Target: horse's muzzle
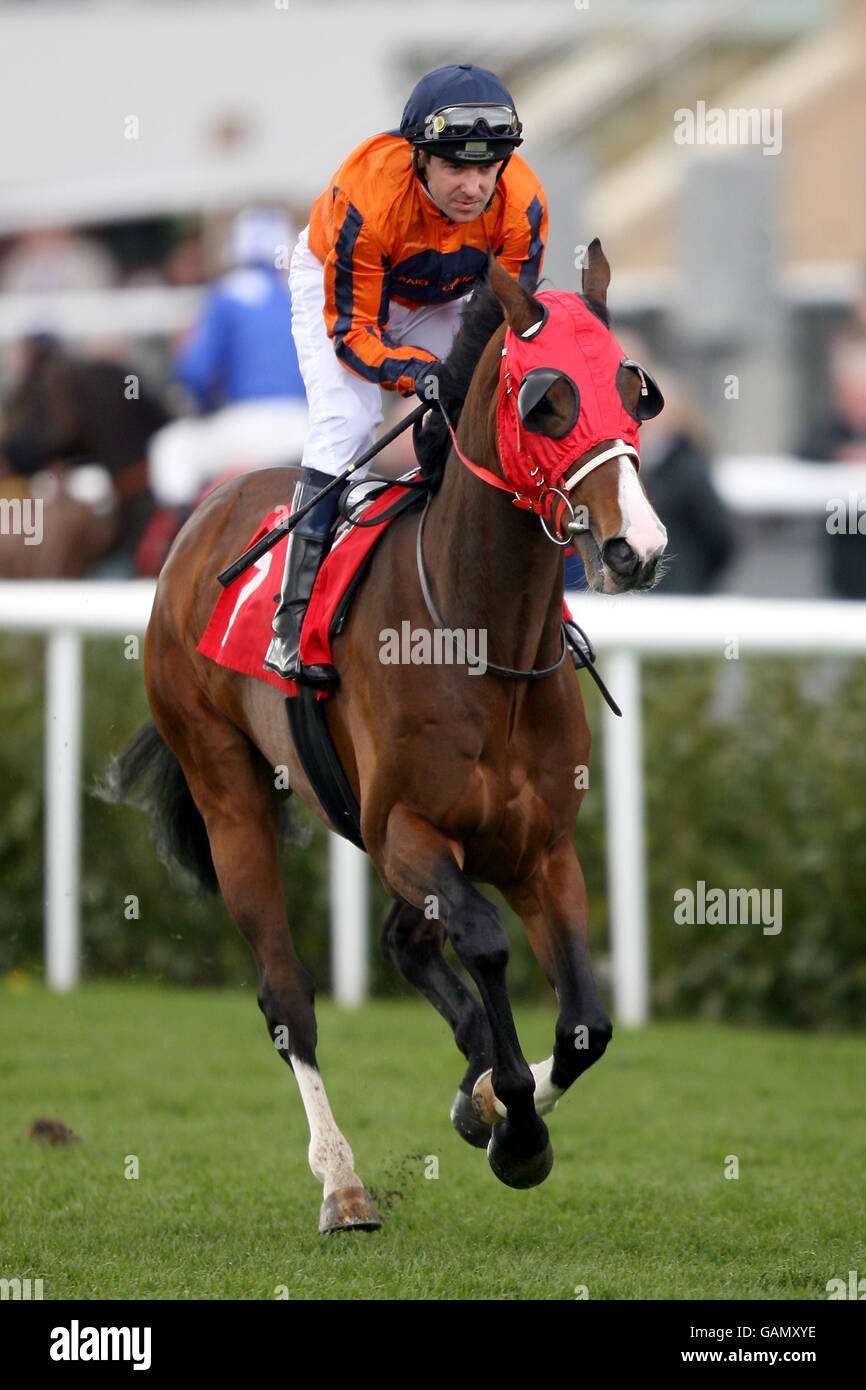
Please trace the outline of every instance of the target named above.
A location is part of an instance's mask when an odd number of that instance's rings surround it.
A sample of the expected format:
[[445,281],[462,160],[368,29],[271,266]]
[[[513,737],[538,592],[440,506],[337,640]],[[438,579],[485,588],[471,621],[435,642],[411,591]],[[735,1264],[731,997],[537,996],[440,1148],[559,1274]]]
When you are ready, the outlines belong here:
[[606,541],[602,551],[604,565],[611,582],[611,588],[617,591],[650,589],[657,581],[659,562],[664,550],[664,545],[660,546],[646,558],[642,558],[622,536]]

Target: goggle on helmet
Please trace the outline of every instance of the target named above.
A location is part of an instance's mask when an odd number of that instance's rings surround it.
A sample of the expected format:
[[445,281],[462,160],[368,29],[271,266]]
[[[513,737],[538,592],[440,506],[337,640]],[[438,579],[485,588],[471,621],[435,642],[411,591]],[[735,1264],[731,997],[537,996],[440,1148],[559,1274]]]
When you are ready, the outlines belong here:
[[465,103],[443,106],[429,113],[423,122],[408,127],[403,133],[412,144],[440,154],[444,158],[467,162],[492,162],[507,158],[522,141],[522,126],[513,107],[503,104]]

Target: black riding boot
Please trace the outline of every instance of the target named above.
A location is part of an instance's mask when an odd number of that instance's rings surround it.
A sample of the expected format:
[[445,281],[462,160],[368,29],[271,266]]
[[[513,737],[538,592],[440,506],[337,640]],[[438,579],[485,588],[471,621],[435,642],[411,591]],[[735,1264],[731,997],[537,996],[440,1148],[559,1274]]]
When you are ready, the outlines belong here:
[[[275,635],[270,644],[263,665],[285,678],[304,684],[319,686],[332,683],[337,674],[334,667],[325,665],[306,667],[301,665],[299,649],[302,623],[319,567],[330,544],[332,526],[337,514],[340,489],[336,489],[314,507],[289,535],[280,601],[272,622]],[[331,475],[304,468],[292,500],[292,512],[297,511],[333,479]]]

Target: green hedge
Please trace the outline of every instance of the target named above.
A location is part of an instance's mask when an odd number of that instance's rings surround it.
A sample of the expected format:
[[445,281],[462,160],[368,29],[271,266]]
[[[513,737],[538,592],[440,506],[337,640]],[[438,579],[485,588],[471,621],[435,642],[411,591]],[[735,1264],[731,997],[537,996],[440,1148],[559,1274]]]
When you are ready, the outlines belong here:
[[[866,691],[866,662],[804,662],[781,659],[700,664],[670,669],[653,662],[647,673],[648,858],[650,864],[654,995],[660,1012],[697,1013],[708,1018],[805,1026],[862,1026],[866,1017]],[[783,915],[779,935],[764,935],[761,926],[679,926],[673,920],[673,893],[702,879],[709,887],[782,889]]]
[[[861,1026],[866,1012],[866,742],[866,662],[731,661],[650,661],[643,666],[653,996],[656,1013],[815,1027]],[[150,976],[185,985],[256,986],[251,957],[220,900],[194,891],[157,862],[143,813],[84,797],[83,919],[85,972],[90,975]],[[42,970],[43,641],[4,636],[0,641],[2,663],[0,776],[5,792],[0,809],[0,972]],[[109,760],[148,717],[140,659],[127,659],[123,640],[86,643],[84,769],[88,786],[103,775]],[[327,840],[322,826],[295,801],[294,820],[309,843],[287,845],[283,859],[288,912],[298,950],[323,989],[328,980]],[[578,822],[577,845],[589,892],[592,954],[604,993],[609,998],[602,775],[604,745],[599,700],[583,681],[594,742],[590,789]],[[674,893],[701,880],[710,887],[782,889],[783,925],[779,935],[765,935],[760,926],[677,925]],[[509,974],[514,997],[549,992],[519,925],[496,894],[514,943]],[[378,951],[378,930],[391,901],[371,871],[371,975],[377,993],[409,992]],[[138,898],[138,919],[126,917],[131,896]]]

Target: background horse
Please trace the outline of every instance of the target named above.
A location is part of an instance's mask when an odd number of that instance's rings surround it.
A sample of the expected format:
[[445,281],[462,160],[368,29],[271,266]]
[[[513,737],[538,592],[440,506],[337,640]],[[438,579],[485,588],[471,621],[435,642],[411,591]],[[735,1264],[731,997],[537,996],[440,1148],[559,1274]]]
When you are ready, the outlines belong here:
[[[434,600],[449,627],[487,632],[489,665],[485,676],[456,665],[386,665],[379,658],[385,630],[434,631],[416,568],[417,513],[392,521],[379,545],[332,655],[342,681],[327,701],[328,727],[361,809],[363,842],[395,904],[382,931],[386,955],[443,1015],[468,1063],[450,1115],[460,1136],[486,1149],[495,1175],[514,1188],[535,1185],[548,1176],[553,1156],[543,1115],[604,1050],[613,1032],[589,967],[586,891],[574,846],[575,822],[584,792],[574,769],[589,764],[590,738],[576,673],[560,656],[564,560],[531,513],[514,507],[508,491],[487,485],[452,452],[427,510],[422,554]],[[317,1064],[313,981],[295,952],[286,915],[279,870],[277,768],[288,768],[290,787],[329,825],[291,743],[282,695],[264,682],[230,672],[195,651],[221,590],[215,575],[241,551],[265,514],[291,496],[296,471],[269,469],[219,487],[185,524],[162,571],[145,645],[146,682],[153,719],[115,764],[109,794],[123,800],[147,773],[151,806],[166,847],[208,882],[216,881],[257,962],[259,1003],[275,1046],[294,1071],[310,1126],[309,1166],[324,1186],[320,1231],[381,1224],[330,1109]],[[580,466],[605,457],[573,490],[590,519],[578,542],[592,587],[612,591],[651,587],[666,538],[628,457],[612,456],[610,439],[587,450]],[[446,370],[466,394],[456,433],[462,454],[501,477],[496,430],[496,401],[505,327],[524,335],[544,319],[545,307],[490,259],[489,283],[468,308]],[[560,1004],[552,1057],[530,1068],[521,1052],[506,988],[507,934],[500,914],[474,886],[473,878],[497,886],[520,917]],[[562,379],[534,400],[532,429],[555,440],[570,428],[574,400]],[[595,241],[584,274],[584,302],[605,325],[609,266]],[[643,379],[628,371],[621,400],[636,420]],[[445,959],[445,933],[478,989],[481,1002]],[[519,676],[503,679],[493,662]]]
[[[0,578],[68,578],[86,575],[97,563],[120,551],[131,558],[156,507],[148,486],[147,440],[169,420],[169,414],[129,367],[112,362],[73,359],[50,337],[36,337],[26,345],[26,367],[19,383],[3,410],[0,428],[0,474],[0,489],[7,497],[41,496],[43,532],[40,544],[26,544],[20,534],[0,534]],[[64,479],[82,462],[101,464],[111,477],[116,505],[102,511],[65,492]],[[49,472],[39,493],[29,480],[41,469]]]

